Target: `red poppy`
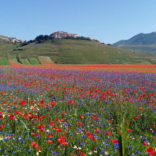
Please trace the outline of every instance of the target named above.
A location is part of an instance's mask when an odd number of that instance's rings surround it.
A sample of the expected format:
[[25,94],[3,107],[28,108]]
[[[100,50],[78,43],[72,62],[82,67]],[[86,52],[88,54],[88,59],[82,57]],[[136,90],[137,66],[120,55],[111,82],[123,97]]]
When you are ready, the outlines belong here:
[[54,107],[57,105],[56,102],[52,102],[51,105]]
[[57,125],[53,122],[48,123],[52,126],[56,126]]
[[37,144],[39,143],[33,142],[31,142],[32,147],[37,149],[39,152],[41,149],[41,147]]
[[31,142],[32,147],[36,148],[38,145],[39,144],[35,142]]
[[39,130],[41,131],[45,131],[45,127],[46,128],[43,124],[39,124],[38,127]]
[[41,99],[40,104],[44,104],[44,101],[42,100]]
[[93,121],[94,120],[97,120],[99,118],[96,116],[92,116]]
[[47,135],[48,139],[49,138],[53,137],[53,135]]
[[113,123],[113,120],[108,120],[108,123]]
[[86,132],[86,134],[88,137],[89,138],[95,142],[96,142],[96,138],[93,136],[94,135],[89,132]]
[[1,91],[1,95],[5,95],[7,93],[5,91]]
[[26,104],[26,100],[22,100],[19,104],[21,105],[25,105]]
[[48,144],[49,142],[50,144],[54,142],[52,140],[48,140]]
[[16,110],[15,113],[19,115],[23,115],[22,114],[20,111]]
[[136,120],[139,120],[139,117],[137,116],[133,118]]
[[8,114],[9,121],[10,120],[15,120],[16,118],[16,116],[12,114]]
[[142,143],[146,146],[148,146],[148,142],[146,141],[145,141]]
[[83,119],[84,119],[84,116],[80,115],[80,118]]
[[0,115],[0,119],[3,119],[3,115]]
[[74,104],[74,101],[70,99],[69,102],[70,104]]
[[57,122],[61,122],[61,119],[56,118],[56,120]]
[[24,119],[30,119],[30,115],[29,114],[25,114],[23,115]]
[[59,127],[55,127],[55,130],[58,132],[62,132],[62,131]]
[[80,151],[80,156],[87,156],[85,153],[81,152]]
[[155,153],[154,148],[151,147],[147,149],[147,151],[149,155],[150,156],[155,156],[156,152]]
[[144,107],[139,107],[139,110],[144,110]]
[[112,141],[112,143],[118,144],[119,143],[118,140],[114,139],[110,140]]
[[106,134],[110,136],[112,135],[112,132],[111,131],[107,131]]
[[126,130],[129,132],[130,132],[134,131],[131,129]]
[[5,126],[6,125],[2,124],[0,126],[0,130],[3,130]]
[[79,121],[76,123],[80,126],[84,126],[84,124],[80,121]]
[[45,107],[45,105],[43,104],[38,105],[41,107]]
[[35,133],[34,133],[31,135],[37,137],[40,136],[39,134]]
[[61,137],[57,139],[58,142],[63,145],[68,145],[68,141],[67,143],[66,140],[64,136],[62,135],[59,136]]
[[153,93],[149,93],[150,96],[154,96],[154,94]]

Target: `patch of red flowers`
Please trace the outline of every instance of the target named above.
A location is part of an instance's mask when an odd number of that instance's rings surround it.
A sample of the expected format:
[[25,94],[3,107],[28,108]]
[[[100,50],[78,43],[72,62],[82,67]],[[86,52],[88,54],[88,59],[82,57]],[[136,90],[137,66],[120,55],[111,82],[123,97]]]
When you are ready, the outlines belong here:
[[155,156],[156,152],[155,153],[154,148],[151,147],[147,149],[147,151],[149,155],[150,156]]
[[31,142],[31,146],[34,148],[35,148],[39,151],[41,151],[41,147],[39,146],[37,142]]
[[61,136],[56,140],[61,144],[64,145],[68,145],[68,142],[67,142],[65,137],[63,135],[59,135]]
[[6,125],[2,124],[0,126],[0,130],[3,130],[5,126]]
[[129,132],[130,132],[134,131],[131,129],[126,130]]
[[118,140],[114,139],[110,140],[112,141],[112,143],[118,144],[119,143]]

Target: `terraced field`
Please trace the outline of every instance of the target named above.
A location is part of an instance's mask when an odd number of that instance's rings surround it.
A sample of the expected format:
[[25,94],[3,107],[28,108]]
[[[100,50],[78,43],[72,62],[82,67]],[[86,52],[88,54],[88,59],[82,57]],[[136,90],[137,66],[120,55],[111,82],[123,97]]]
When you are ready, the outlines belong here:
[[[47,57],[48,62],[52,62],[56,64],[156,64],[156,55],[149,54],[140,52],[136,52],[125,50],[101,43],[96,41],[79,40],[65,39],[56,40],[58,39],[54,40],[50,40],[39,43],[33,42],[25,45],[6,43],[0,41],[2,45],[2,47],[0,44],[0,55],[1,59],[0,64],[4,65],[9,63],[11,59],[13,61],[11,62],[19,63],[24,65],[28,65],[32,64],[33,65],[42,64],[46,58]],[[4,62],[3,60],[4,57]]]

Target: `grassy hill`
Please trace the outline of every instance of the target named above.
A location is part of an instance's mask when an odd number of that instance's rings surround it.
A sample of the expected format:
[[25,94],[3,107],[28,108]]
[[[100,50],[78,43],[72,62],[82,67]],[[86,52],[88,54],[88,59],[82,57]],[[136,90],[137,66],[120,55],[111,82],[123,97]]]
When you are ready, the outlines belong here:
[[0,66],[1,64],[4,65],[8,65],[9,64],[8,59],[10,55],[10,52],[14,49],[16,49],[17,45],[18,44],[11,43],[1,40],[0,41]]
[[[15,61],[22,64],[39,64],[41,63],[43,58],[48,57],[51,61],[52,62],[60,64],[147,64],[156,63],[156,56],[148,54],[136,52],[125,50],[111,46],[103,44],[99,42],[93,40],[69,39],[54,39],[52,40],[48,40],[37,43],[33,41],[28,43],[28,44],[21,46],[20,44],[16,44],[4,42],[0,42],[0,60],[6,59],[6,58],[10,60]],[[4,61],[0,61],[1,65]]]

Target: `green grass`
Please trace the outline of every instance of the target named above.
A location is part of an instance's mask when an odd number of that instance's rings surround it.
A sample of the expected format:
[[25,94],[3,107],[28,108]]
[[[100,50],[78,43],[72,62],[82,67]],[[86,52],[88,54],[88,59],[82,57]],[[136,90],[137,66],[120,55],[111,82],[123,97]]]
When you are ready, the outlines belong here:
[[7,58],[3,57],[1,58],[0,59],[0,65],[9,65],[10,64]]
[[139,53],[121,49],[115,47],[102,44],[95,41],[76,40],[62,39],[64,40],[47,41],[43,43],[39,44],[33,43],[24,46],[22,52],[15,51],[15,53],[20,55],[22,57],[28,57],[33,56],[31,57],[45,56],[49,56],[53,62],[61,64],[125,64],[123,63],[132,64],[138,64],[144,61],[146,61],[150,63],[155,63],[150,60],[154,57],[153,56],[148,54],[143,53]]
[[38,58],[41,63],[53,63],[50,57],[46,56],[39,56]]
[[32,58],[28,58],[28,59],[30,63],[30,64],[35,65],[41,64],[40,63],[40,62],[37,58],[33,57]]
[[19,60],[23,63],[22,64],[26,65],[30,65],[31,64],[27,58],[22,58]]
[[17,64],[21,64],[22,63],[18,61],[16,57],[13,57],[9,58],[9,60]]
[[[19,45],[17,45],[6,43],[1,47],[0,48],[0,56],[4,56],[18,58],[22,59],[19,63],[26,64],[40,64],[41,61],[42,63],[43,58],[41,57],[49,57],[47,62],[52,62],[60,64],[139,64],[143,62],[145,62],[149,64],[155,64],[156,62],[156,55],[146,54],[148,53],[136,52],[130,51],[103,44],[100,43],[95,41],[79,40],[66,39],[63,39],[59,40],[49,40],[39,44],[35,43],[31,43],[27,45],[23,46],[19,48]],[[28,59],[23,59],[23,58],[27,58]]]
[[129,45],[123,46],[121,47],[128,50],[137,51],[143,52],[147,53],[156,54],[156,45],[155,44],[153,45]]
[[13,52],[13,48],[14,50],[18,45],[10,43],[3,41],[0,40],[0,57],[3,57],[1,56],[5,57],[9,56],[12,50]]

